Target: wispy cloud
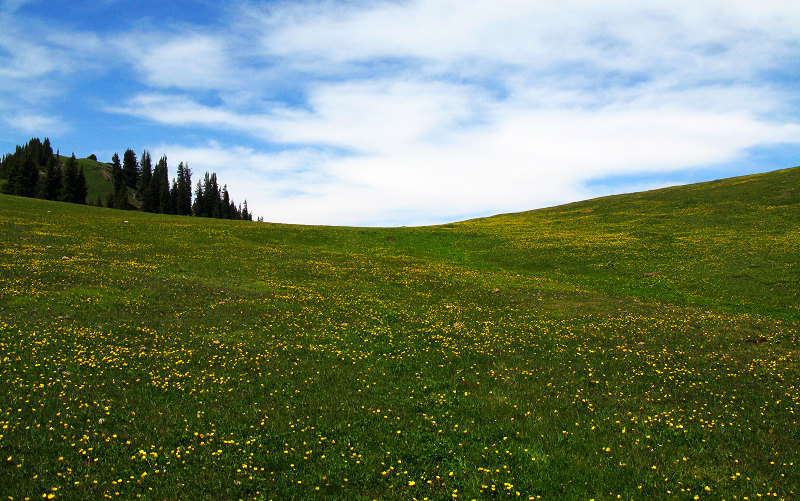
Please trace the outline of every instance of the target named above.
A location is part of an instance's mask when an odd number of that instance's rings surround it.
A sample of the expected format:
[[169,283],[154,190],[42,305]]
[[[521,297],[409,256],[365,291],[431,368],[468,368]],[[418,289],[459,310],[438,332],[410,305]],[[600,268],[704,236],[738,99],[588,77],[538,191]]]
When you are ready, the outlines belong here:
[[207,89],[218,90],[228,88],[231,81],[236,77],[235,70],[228,61],[228,45],[224,38],[189,32],[180,34],[179,38],[170,33],[153,32],[132,34],[115,42],[146,84],[158,88],[175,88],[184,90]]
[[31,135],[40,135],[41,131],[49,131],[48,134],[59,134],[64,132],[67,128],[62,117],[37,114],[33,114],[4,110],[0,115],[0,119],[4,124],[8,128],[12,127]]

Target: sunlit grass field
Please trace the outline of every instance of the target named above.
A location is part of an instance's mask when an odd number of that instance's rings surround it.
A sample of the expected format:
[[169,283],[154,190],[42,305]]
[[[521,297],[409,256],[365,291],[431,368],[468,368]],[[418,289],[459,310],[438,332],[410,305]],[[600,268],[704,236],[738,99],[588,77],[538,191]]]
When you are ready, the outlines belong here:
[[747,177],[588,201],[548,209],[432,227],[380,229],[307,227],[164,216],[0,196],[0,494],[3,499],[496,499],[794,499],[800,497],[800,374],[798,347],[800,310],[800,167]]

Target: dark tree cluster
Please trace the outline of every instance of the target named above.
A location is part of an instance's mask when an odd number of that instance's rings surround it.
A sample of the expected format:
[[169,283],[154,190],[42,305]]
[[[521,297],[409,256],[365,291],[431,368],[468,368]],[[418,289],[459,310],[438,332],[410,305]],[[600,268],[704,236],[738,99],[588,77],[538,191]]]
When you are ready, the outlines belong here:
[[181,162],[177,169],[177,176],[169,180],[167,157],[163,155],[154,166],[151,155],[146,149],[137,160],[136,152],[128,148],[124,153],[122,162],[116,152],[112,158],[112,170],[111,174],[115,195],[107,200],[106,205],[119,209],[135,209],[128,201],[129,189],[135,194],[135,199],[141,203],[141,210],[147,212],[231,219],[252,220],[252,215],[248,212],[246,203],[237,206],[230,197],[226,185],[220,190],[215,173],[206,173],[203,182],[198,181],[193,201],[192,192],[191,170],[188,165]]
[[[111,163],[111,179],[112,191],[106,194],[105,207],[127,210],[139,209],[146,212],[230,219],[252,220],[252,215],[248,211],[246,202],[237,206],[228,193],[227,186],[220,187],[215,173],[206,173],[202,182],[198,181],[193,200],[191,173],[190,167],[182,162],[177,166],[177,176],[170,181],[166,156],[162,156],[154,165],[150,154],[146,149],[139,158],[132,149],[126,149],[121,160],[117,152],[113,155]],[[3,156],[0,166],[0,187],[4,193],[15,195],[86,204],[88,191],[85,173],[74,155],[62,162],[59,155],[54,154],[48,138],[42,141],[34,137],[25,146],[17,146],[15,153]],[[97,160],[93,153],[89,158]],[[97,206],[103,202],[98,198]]]
[[201,217],[206,217],[228,219],[235,219],[252,220],[252,215],[248,212],[246,199],[243,205],[237,206],[230,197],[225,184],[220,190],[216,174],[206,172],[202,182],[198,181],[195,191],[194,203],[192,209],[194,215]]
[[28,197],[39,197],[51,200],[57,200],[81,204],[86,204],[88,189],[83,168],[79,168],[74,153],[64,164],[53,151],[48,138],[41,142],[39,138],[33,138],[25,146],[17,146],[15,152],[4,156],[0,165],[0,179],[3,179],[2,191],[7,194]]

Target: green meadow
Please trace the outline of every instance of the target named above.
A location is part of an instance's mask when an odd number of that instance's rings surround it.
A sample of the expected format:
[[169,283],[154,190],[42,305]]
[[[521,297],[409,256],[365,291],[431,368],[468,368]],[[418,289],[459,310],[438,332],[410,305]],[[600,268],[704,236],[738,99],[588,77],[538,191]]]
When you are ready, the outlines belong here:
[[800,497],[800,355],[800,167],[739,178],[598,199],[540,210],[421,228],[355,228],[299,226],[168,216],[0,196],[0,496],[4,499],[506,499],[792,499]]

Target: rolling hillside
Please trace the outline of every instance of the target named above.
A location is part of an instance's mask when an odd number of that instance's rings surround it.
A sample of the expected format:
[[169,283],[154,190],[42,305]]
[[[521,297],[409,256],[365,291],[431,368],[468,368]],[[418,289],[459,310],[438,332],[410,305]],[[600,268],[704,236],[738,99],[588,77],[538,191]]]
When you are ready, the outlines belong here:
[[796,498],[800,490],[800,369],[798,351],[800,260],[800,168],[600,199],[534,211],[423,228],[340,228],[252,223],[127,212],[0,195],[0,493],[11,498],[294,499],[479,499],[508,497],[530,499],[715,499]]
[[[86,198],[89,205],[97,205],[98,196],[101,200],[102,204],[105,204],[105,198],[107,193],[113,193],[113,185],[111,179],[111,164],[97,161],[90,158],[77,159],[78,168],[83,168],[87,183],[88,190]],[[58,159],[63,165],[70,158],[63,155],[58,155]]]

